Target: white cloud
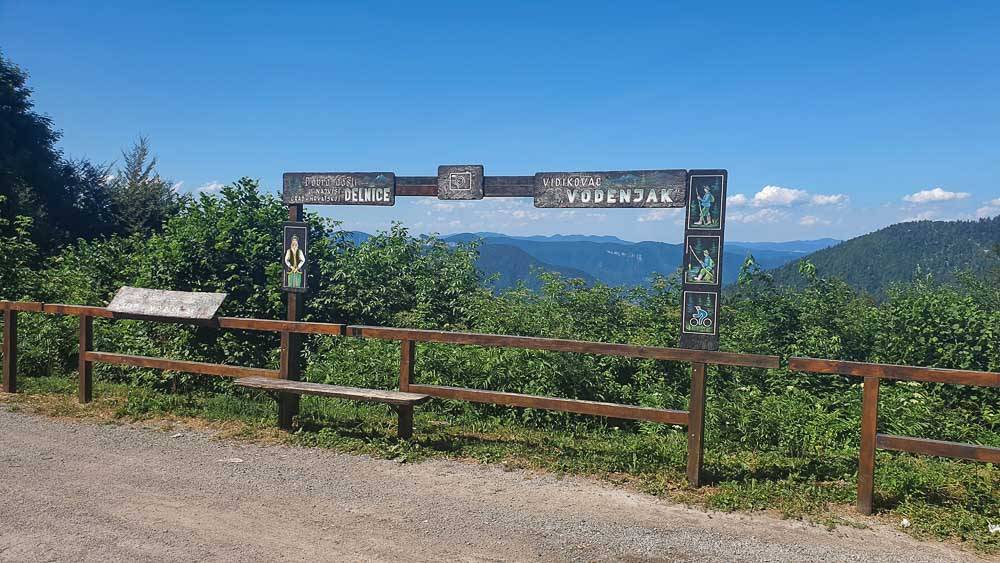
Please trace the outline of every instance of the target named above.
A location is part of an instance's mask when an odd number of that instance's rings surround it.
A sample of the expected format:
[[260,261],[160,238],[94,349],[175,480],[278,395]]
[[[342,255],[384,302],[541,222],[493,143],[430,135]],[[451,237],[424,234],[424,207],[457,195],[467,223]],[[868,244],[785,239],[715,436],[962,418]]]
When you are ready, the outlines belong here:
[[665,220],[675,216],[684,210],[677,208],[661,208],[650,210],[639,217],[638,222],[653,222]]
[[810,204],[816,206],[838,205],[846,203],[849,198],[844,194],[811,194],[805,190],[784,187],[773,185],[767,185],[755,194],[751,201],[742,194],[737,194],[729,198],[728,203],[732,206],[741,206],[748,203],[754,207],[762,208],[771,207],[789,207],[804,204]]
[[844,194],[832,194],[828,195],[820,194],[814,194],[811,199],[811,203],[818,206],[827,205],[836,205],[846,203],[848,199],[848,196]]
[[222,189],[226,185],[216,181],[213,181],[206,183],[196,189],[197,192],[202,193],[211,193],[216,192]]
[[545,214],[541,212],[529,210],[519,209],[511,212],[511,216],[517,219],[536,221],[544,218]]
[[755,223],[776,223],[786,218],[788,214],[779,210],[769,208],[765,208],[751,213],[745,213],[737,212],[728,215],[727,220],[731,222],[750,224]]
[[757,207],[778,206],[790,206],[794,204],[801,203],[808,200],[808,193],[802,190],[771,185],[767,185],[754,195],[752,204]]
[[918,191],[918,192],[904,196],[903,200],[908,202],[921,204],[923,203],[959,200],[969,198],[970,194],[966,192],[953,192],[945,190],[939,187],[931,189]]
[[180,194],[182,190],[184,183],[184,181],[179,181],[175,183],[171,186],[171,188],[172,192],[176,194]]
[[992,200],[985,205],[977,209],[975,214],[977,218],[987,218],[1000,215],[1000,198]]
[[742,194],[736,194],[730,195],[727,199],[727,205],[730,207],[739,207],[747,205],[748,199],[746,195]]
[[805,215],[799,219],[799,224],[803,226],[830,225],[830,221],[811,215]]

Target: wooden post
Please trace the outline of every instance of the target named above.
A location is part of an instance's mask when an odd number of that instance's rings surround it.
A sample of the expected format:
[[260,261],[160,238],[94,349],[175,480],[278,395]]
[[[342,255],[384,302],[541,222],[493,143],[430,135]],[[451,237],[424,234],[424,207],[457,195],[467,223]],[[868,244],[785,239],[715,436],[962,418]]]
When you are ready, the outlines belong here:
[[878,413],[878,404],[880,381],[879,377],[865,377],[863,387],[860,450],[857,483],[857,509],[863,514],[870,515],[873,511],[873,498],[876,440]]
[[700,487],[702,482],[703,448],[703,434],[705,414],[705,397],[706,367],[704,363],[694,362],[692,366],[692,379],[688,413],[688,442],[687,465],[687,477],[691,487]]
[[[399,386],[400,391],[407,392],[413,376],[415,356],[415,346],[412,340],[405,339],[400,341],[401,351]],[[413,405],[400,405],[397,407],[398,419],[397,435],[401,439],[411,439],[413,430],[413,417],[414,409]]]
[[80,403],[89,403],[92,399],[93,393],[92,388],[93,384],[92,375],[92,363],[86,359],[87,352],[91,351],[93,346],[93,317],[84,314],[80,316],[78,373],[79,380],[78,387],[78,398]]
[[[300,379],[301,367],[300,357],[302,337],[299,333],[281,332],[280,366],[280,378],[296,381]],[[293,421],[299,412],[299,395],[287,393],[280,393],[278,397],[278,424],[281,429],[288,431],[293,429]],[[286,320],[297,321],[301,320],[303,308],[303,294],[292,292],[286,292],[287,302],[287,309]],[[303,215],[303,205],[289,205],[289,221],[302,221]]]
[[17,388],[16,382],[17,362],[17,311],[4,307],[3,314],[4,319],[3,340],[3,392],[8,393],[15,393]]

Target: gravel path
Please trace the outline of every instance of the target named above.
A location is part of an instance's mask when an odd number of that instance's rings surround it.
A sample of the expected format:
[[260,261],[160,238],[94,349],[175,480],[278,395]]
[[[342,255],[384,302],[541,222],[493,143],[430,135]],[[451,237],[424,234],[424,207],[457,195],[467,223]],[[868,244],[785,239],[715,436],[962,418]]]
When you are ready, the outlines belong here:
[[975,557],[940,544],[921,543],[897,532],[825,528],[760,516],[707,513],[582,479],[542,476],[490,466],[443,461],[406,464],[311,449],[227,443],[202,432],[184,430],[181,435],[136,427],[62,421],[0,409],[0,561],[187,561],[452,560],[867,561],[976,561]]

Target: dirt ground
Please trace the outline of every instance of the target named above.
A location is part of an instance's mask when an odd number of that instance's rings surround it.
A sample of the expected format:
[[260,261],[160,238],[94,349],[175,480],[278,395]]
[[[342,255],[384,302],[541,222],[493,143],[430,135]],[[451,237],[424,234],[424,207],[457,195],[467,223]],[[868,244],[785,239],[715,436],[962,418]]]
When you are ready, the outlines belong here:
[[0,561],[394,561],[603,560],[638,561],[979,561],[975,556],[943,544],[920,542],[890,529],[825,528],[761,515],[708,513],[592,481],[504,470],[499,467],[438,460],[409,464],[311,449],[224,442],[201,430],[163,431],[135,426],[66,421],[13,412],[0,405]]

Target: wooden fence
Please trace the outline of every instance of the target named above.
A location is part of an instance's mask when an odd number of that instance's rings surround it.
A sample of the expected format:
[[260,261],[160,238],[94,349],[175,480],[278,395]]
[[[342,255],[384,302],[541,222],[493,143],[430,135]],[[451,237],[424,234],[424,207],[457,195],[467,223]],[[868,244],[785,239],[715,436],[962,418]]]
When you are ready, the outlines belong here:
[[[775,369],[780,367],[779,356],[746,354],[547,338],[291,321],[219,317],[207,321],[119,314],[102,307],[0,301],[4,319],[3,346],[3,392],[17,392],[17,316],[21,312],[79,316],[79,401],[92,401],[92,364],[98,362],[227,377],[262,377],[298,379],[297,356],[288,344],[290,334],[314,334],[400,341],[399,390],[445,399],[559,411],[621,419],[632,419],[687,426],[688,441],[687,476],[691,486],[701,486],[705,405],[706,366],[719,365]],[[417,342],[527,349],[626,357],[691,363],[691,391],[687,411],[417,383],[413,380]],[[888,379],[1000,387],[1000,373],[848,362],[797,357],[789,359],[789,370],[864,377],[858,486],[858,510],[871,514],[874,479],[874,454],[876,448],[1000,463],[1000,449],[996,448],[876,433],[879,380]],[[209,326],[214,328],[274,332],[282,335],[278,370],[127,355],[93,350],[93,318],[128,319]],[[279,398],[279,424],[287,428],[280,414],[283,398]]]
[[857,483],[857,506],[859,511],[865,514],[871,514],[873,510],[875,452],[877,448],[913,453],[1000,463],[1000,448],[877,433],[880,380],[885,379],[969,385],[991,387],[1000,387],[1000,373],[893,365],[794,357],[789,359],[789,369],[797,371],[844,375],[863,378],[861,437]]

